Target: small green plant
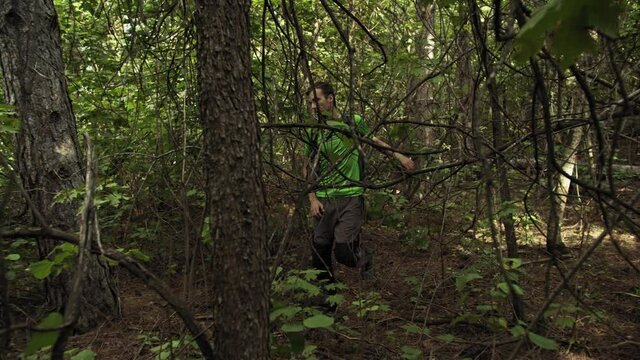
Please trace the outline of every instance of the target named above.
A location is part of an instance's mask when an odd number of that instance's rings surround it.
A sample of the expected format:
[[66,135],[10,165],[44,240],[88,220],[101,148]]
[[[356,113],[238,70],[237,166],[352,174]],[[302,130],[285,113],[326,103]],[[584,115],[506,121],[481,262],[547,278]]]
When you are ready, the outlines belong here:
[[17,115],[15,111],[14,105],[0,104],[0,134],[14,134],[19,132],[21,124],[20,120]]
[[422,285],[422,283],[417,277],[413,276],[409,276],[404,278],[404,282],[413,289],[414,293],[414,295],[410,297],[410,301],[414,303],[418,303],[422,297],[423,295],[424,289]]
[[36,242],[24,239],[16,239],[11,242],[9,247],[5,249],[0,256],[4,256],[6,271],[4,275],[6,280],[11,281],[16,281],[18,274],[24,273],[26,269],[26,263],[25,258],[35,252],[35,248]]
[[[129,189],[127,185],[123,186],[114,181],[107,181],[99,184],[96,188],[95,204],[98,209],[109,207],[117,209],[122,207],[123,203],[131,199],[131,197],[127,194]],[[79,187],[62,191],[55,196],[54,201],[58,203],[68,203],[84,198],[85,192],[84,187]]]
[[193,338],[189,335],[182,336],[179,338],[162,342],[158,336],[150,334],[140,334],[138,337],[154,356],[154,360],[182,359],[193,360],[198,359],[199,349]]
[[[198,348],[191,336],[187,335],[178,339],[173,339],[159,345],[151,348],[150,351],[155,355],[154,360],[164,360],[176,358],[187,359],[198,359],[194,356],[197,354]],[[185,358],[184,355],[177,356],[177,355],[187,351],[191,351],[188,349],[190,348],[192,353],[191,353],[194,357]]]
[[401,358],[407,360],[416,360],[421,359],[423,354],[422,350],[419,349],[414,347],[408,346],[402,346],[401,349],[402,351]]
[[539,347],[546,350],[558,350],[558,345],[556,341],[552,339],[543,336],[530,331],[526,331],[526,323],[519,321],[518,324],[511,328],[511,333],[513,337],[520,338],[526,336],[530,342]]
[[372,313],[382,312],[386,312],[390,310],[389,306],[383,303],[381,299],[380,294],[376,292],[367,292],[361,297],[351,303],[351,307],[355,312],[358,317],[365,317]]
[[482,278],[482,276],[479,272],[476,266],[472,266],[464,271],[455,275],[455,282],[456,290],[460,295],[459,301],[460,305],[464,305],[469,297],[477,288],[470,287],[469,284],[474,281]]
[[[324,306],[337,305],[344,301],[344,296],[337,292],[345,287],[338,283],[334,284],[318,281],[319,270],[292,270],[285,274],[280,267],[276,272],[276,278],[272,284],[270,322],[273,328],[272,338],[272,345],[273,355],[282,358],[288,358],[296,356],[311,360],[316,359],[313,353],[316,348],[314,345],[306,343],[305,331],[316,329],[332,329],[335,322],[334,317],[321,311],[316,305]],[[334,293],[329,296],[324,296],[328,292]]]
[[367,196],[367,218],[370,220],[382,220],[382,225],[396,229],[402,229],[405,225],[402,212],[398,211],[407,201],[399,192],[392,189],[386,189],[376,192],[374,192]]
[[[582,308],[571,304],[552,303],[546,311],[545,310],[544,317],[546,320],[551,321],[554,326],[561,330],[565,330],[573,328],[578,316],[584,314],[586,315]],[[597,318],[599,314],[595,314],[596,318]]]
[[68,243],[63,243],[63,244],[56,246],[53,252],[53,256],[52,260],[44,259],[30,264],[27,270],[37,279],[42,280],[50,276],[56,276],[64,270],[73,266],[73,260],[78,252],[78,246]]
[[[57,340],[60,334],[59,327],[63,325],[64,321],[63,315],[57,312],[52,312],[47,315],[35,328],[42,331],[34,331],[31,336],[23,355],[23,360],[44,360],[51,358],[51,348]],[[64,351],[65,359],[76,360],[91,360],[95,359],[96,355],[91,349],[83,349],[73,348]],[[43,331],[42,330],[54,329],[49,331]]]
[[417,226],[408,229],[400,234],[400,239],[403,243],[403,245],[423,251],[428,250],[429,245],[428,236],[428,228],[421,226]]

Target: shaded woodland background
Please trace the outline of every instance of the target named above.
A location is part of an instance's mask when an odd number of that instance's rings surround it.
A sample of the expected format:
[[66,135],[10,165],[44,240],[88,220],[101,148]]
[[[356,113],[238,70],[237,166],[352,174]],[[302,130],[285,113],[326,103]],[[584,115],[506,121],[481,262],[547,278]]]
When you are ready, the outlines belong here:
[[[565,359],[633,359],[640,344],[640,267],[638,190],[640,182],[640,42],[640,5],[632,1],[509,1],[254,1],[222,6],[209,1],[55,0],[52,7],[28,5],[42,10],[43,21],[24,21],[16,3],[2,0],[0,28],[4,105],[0,106],[1,207],[2,347],[5,358],[72,358],[77,359],[268,358],[311,359],[542,358]],[[336,315],[324,314],[312,305],[322,286],[308,268],[310,229],[305,193],[315,185],[302,178],[304,130],[315,125],[301,96],[311,83],[330,80],[338,90],[338,105],[343,112],[362,114],[373,133],[418,162],[417,171],[408,175],[393,161],[367,145],[367,221],[362,236],[376,247],[376,280],[362,280],[351,269],[339,268],[340,290]],[[61,101],[68,114],[66,123],[30,102],[21,102],[21,94]],[[58,64],[52,52],[35,49],[35,34],[55,34],[59,23],[60,38],[46,46],[62,54]],[[74,159],[56,172],[56,142],[74,144]],[[72,285],[79,253],[86,256],[84,290],[76,293]],[[82,249],[83,232],[93,241],[93,248]],[[81,297],[70,310],[73,293]],[[37,141],[39,128],[47,133]]]

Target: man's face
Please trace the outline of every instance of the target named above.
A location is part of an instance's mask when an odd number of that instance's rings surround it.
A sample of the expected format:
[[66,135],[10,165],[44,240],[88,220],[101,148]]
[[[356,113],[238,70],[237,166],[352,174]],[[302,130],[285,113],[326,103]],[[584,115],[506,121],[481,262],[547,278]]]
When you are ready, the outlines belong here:
[[333,110],[333,106],[334,96],[332,95],[326,96],[321,89],[315,89],[315,97],[314,95],[314,91],[309,92],[307,96],[308,104],[311,111],[315,113],[317,108],[321,116],[327,117],[331,116]]

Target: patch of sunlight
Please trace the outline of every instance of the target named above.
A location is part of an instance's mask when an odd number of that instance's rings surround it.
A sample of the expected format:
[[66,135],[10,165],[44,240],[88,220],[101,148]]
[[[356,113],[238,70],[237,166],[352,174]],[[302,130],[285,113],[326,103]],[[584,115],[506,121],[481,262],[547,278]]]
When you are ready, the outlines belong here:
[[588,355],[580,353],[559,353],[557,357],[558,360],[591,360],[595,358],[593,358],[588,356]]
[[71,139],[70,138],[57,145],[54,151],[63,157],[71,157],[69,156],[75,157],[76,155]]

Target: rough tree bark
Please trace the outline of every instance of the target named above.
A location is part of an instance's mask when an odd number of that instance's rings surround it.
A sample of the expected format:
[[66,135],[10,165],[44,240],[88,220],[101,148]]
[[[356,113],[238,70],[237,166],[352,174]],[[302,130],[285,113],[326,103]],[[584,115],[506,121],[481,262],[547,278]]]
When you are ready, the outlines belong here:
[[252,91],[249,33],[249,0],[235,1],[197,0],[196,5],[196,23],[198,39],[198,75],[200,90],[199,106],[204,133],[204,161],[207,180],[207,196],[214,250],[213,271],[214,352],[217,359],[268,359],[268,304],[269,274],[267,265],[265,201],[261,179],[261,164],[258,135],[258,125]]
[[[4,358],[2,354],[6,354],[10,338],[10,332],[11,320],[9,311],[8,296],[8,282],[5,276],[6,270],[4,262],[4,256],[0,256],[0,331],[3,331],[0,334],[0,359]],[[0,236],[0,254],[4,254],[4,239]],[[0,213],[3,213],[3,208],[0,208]],[[1,207],[5,204],[0,204]]]
[[[66,230],[77,229],[76,209],[78,204],[56,204],[53,197],[61,191],[79,186],[82,182],[82,166],[76,131],[76,123],[68,94],[60,45],[60,33],[56,11],[52,0],[0,0],[0,63],[2,68],[7,103],[15,106],[22,125],[16,141],[16,162],[23,185],[29,194],[38,212],[43,215],[49,226]],[[119,306],[117,294],[107,264],[95,255],[90,257],[87,269],[87,285],[83,292],[77,329],[82,331],[90,329],[104,319],[119,316]],[[64,272],[58,276],[48,279],[45,283],[49,305],[60,311],[66,302],[70,288],[68,272]],[[43,258],[49,255],[56,245],[54,240],[43,238],[38,241],[39,254]]]

